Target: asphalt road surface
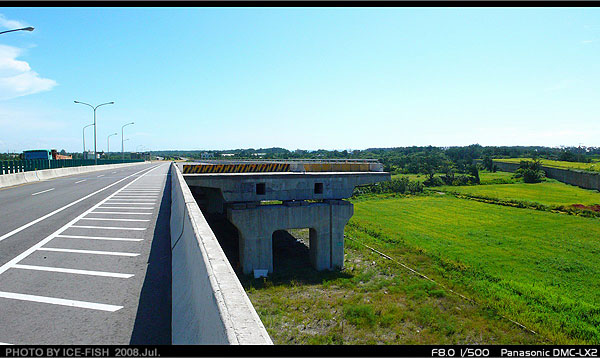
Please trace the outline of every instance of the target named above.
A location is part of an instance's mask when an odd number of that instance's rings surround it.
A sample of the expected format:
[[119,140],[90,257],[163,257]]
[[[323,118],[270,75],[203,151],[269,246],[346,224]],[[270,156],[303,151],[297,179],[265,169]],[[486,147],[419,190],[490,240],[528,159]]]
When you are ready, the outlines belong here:
[[147,163],[123,168],[106,170],[0,189],[0,344],[170,344],[171,274],[170,238],[169,234],[170,196],[169,163]]

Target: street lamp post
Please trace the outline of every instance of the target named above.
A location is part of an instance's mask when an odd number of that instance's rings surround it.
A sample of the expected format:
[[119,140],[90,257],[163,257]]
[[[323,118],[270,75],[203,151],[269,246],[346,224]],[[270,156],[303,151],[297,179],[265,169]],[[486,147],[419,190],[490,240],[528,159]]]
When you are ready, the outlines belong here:
[[86,105],[92,108],[93,109],[94,117],[94,155],[95,165],[97,165],[97,155],[96,134],[97,130],[96,121],[96,109],[101,106],[110,104],[114,104],[113,100],[112,102],[103,103],[94,107],[90,104],[82,102],[76,101],[74,101],[74,103]]
[[110,154],[109,145],[109,138],[112,136],[118,135],[118,133],[113,133],[115,134],[110,134],[107,138],[107,160],[109,155]]
[[86,150],[85,149],[85,129],[90,126],[91,126],[95,125],[93,123],[88,125],[87,125],[83,127],[83,152],[84,154]]
[[32,27],[25,27],[27,28],[22,28],[10,30],[0,32],[0,34],[9,33],[7,32],[22,31],[30,31],[30,32],[34,30],[34,28]]
[[123,131],[125,126],[129,125],[133,125],[134,123],[135,122],[132,122],[128,123],[122,126],[122,162],[124,162],[124,140]]

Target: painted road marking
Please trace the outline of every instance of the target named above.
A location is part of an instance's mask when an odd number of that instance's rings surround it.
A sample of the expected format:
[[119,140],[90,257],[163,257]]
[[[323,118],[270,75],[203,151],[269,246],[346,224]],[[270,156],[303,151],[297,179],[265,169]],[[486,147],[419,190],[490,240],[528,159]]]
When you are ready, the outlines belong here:
[[118,173],[115,171],[113,172],[111,173],[113,174]]
[[70,253],[94,254],[103,255],[122,256],[135,257],[141,255],[137,253],[117,252],[104,251],[88,250],[70,249],[54,248],[38,248],[38,250],[43,251],[61,252]]
[[73,225],[70,227],[75,228],[81,228],[96,229],[100,229],[119,230],[129,230],[142,231],[147,229],[145,228],[139,228],[119,227],[113,227],[93,226],[85,226]]
[[75,182],[75,184],[80,183],[86,181],[86,179],[85,179]]
[[141,219],[129,219],[109,218],[97,218],[87,217],[85,218],[80,219],[83,220],[92,220],[117,221],[136,222],[147,222],[151,220]]
[[89,240],[98,240],[119,241],[127,241],[136,242],[143,241],[143,239],[120,238],[112,237],[98,237],[94,236],[72,235],[58,235],[55,237],[62,238],[84,239]]
[[11,267],[14,268],[19,269],[34,270],[52,272],[68,273],[77,274],[96,276],[108,277],[121,278],[129,278],[135,276],[132,274],[125,274],[109,272],[99,271],[72,269],[52,267],[16,264]]
[[[0,275],[10,268],[12,265],[16,264],[37,250],[60,234],[81,218],[85,216],[106,202],[110,196],[109,196],[96,204],[69,222],[47,237],[31,247],[0,267]],[[42,220],[44,217],[25,225],[21,228],[14,231],[17,232]],[[79,202],[87,197],[84,197],[54,212],[55,213]],[[138,173],[146,171],[146,174],[160,167],[162,165],[158,165],[154,167],[137,172]],[[96,192],[97,193],[126,179],[136,174],[136,173],[133,174]],[[144,176],[142,175],[120,189],[121,190],[131,185]],[[0,239],[7,237],[8,233],[2,237]],[[95,194],[96,193],[88,194],[88,197]]]
[[54,190],[56,188],[52,188],[47,190],[42,191],[32,194],[31,195],[33,196],[47,192]]
[[64,299],[50,297],[31,295],[7,292],[0,291],[0,298],[4,298],[43,303],[90,309],[106,311],[110,312],[114,312],[120,310],[124,306],[119,306],[89,302]]
[[150,215],[153,213],[151,212],[145,212],[141,213],[131,212],[110,212],[98,211],[94,211],[91,213],[104,214],[113,214],[132,215]]
[[[152,168],[146,168],[105,187],[83,197],[64,206],[49,213],[18,228],[10,232],[0,236],[0,242],[7,238],[31,226],[36,224],[41,221],[58,213],[88,198],[109,188],[129,178],[140,173],[149,170],[153,170],[159,166]],[[135,179],[132,183],[141,178],[141,177]],[[0,267],[0,273],[2,272]]]
[[99,175],[98,178],[105,176],[103,175]]
[[0,342],[0,345],[14,345],[9,343],[8,343]]
[[[112,202],[108,204],[111,205],[151,205],[151,203],[149,202],[142,203],[124,202]],[[155,208],[153,207],[148,207],[151,208]],[[108,208],[107,206],[106,208]]]
[[138,203],[147,204],[151,205],[152,203],[156,202],[156,199],[111,199],[109,204],[122,203]]
[[[107,206],[103,206],[98,208],[105,209],[121,209],[136,210],[140,210],[138,209],[145,210],[153,209],[153,207],[117,207]],[[123,204],[117,204],[120,205],[125,205]]]
[[[147,194],[149,195],[115,195],[114,198],[157,198],[159,196],[157,195],[151,195]],[[153,199],[155,200],[157,199]]]

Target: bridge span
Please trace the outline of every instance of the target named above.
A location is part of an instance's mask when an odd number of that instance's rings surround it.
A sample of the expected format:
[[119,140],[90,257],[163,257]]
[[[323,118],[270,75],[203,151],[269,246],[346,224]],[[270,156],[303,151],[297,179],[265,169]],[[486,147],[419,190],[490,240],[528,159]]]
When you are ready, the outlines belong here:
[[[351,196],[354,187],[390,179],[389,173],[382,172],[381,164],[373,161],[266,161],[220,162],[193,163],[145,163],[107,168],[90,168],[88,172],[80,174],[74,169],[47,174],[35,173],[37,180],[11,183],[11,176],[0,190],[0,214],[3,219],[0,223],[0,322],[9,323],[0,325],[0,343],[11,344],[273,344],[216,237],[204,217],[204,213],[224,215],[239,231],[239,252],[244,273],[263,275],[273,271],[272,248],[272,233],[278,229],[309,228],[311,264],[318,270],[342,269],[344,255],[343,229],[353,212],[352,203],[342,200]],[[201,212],[198,202],[204,203],[205,213]]]

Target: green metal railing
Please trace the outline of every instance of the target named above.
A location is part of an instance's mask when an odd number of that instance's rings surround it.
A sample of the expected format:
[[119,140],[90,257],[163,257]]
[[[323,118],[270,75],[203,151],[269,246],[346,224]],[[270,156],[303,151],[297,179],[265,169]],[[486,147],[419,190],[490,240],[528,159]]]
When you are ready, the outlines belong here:
[[[47,169],[52,169],[68,167],[74,167],[95,165],[95,161],[92,159],[77,159],[51,160],[38,159],[34,160],[18,160],[0,161],[0,175],[14,173]],[[143,162],[143,159],[124,160],[118,159],[102,160],[98,159],[98,165],[111,164],[128,163]]]

